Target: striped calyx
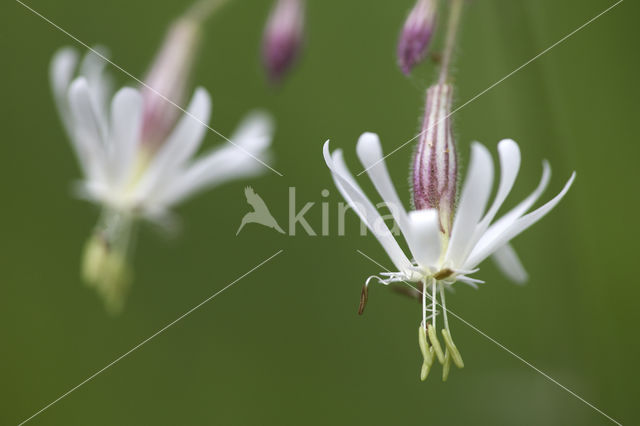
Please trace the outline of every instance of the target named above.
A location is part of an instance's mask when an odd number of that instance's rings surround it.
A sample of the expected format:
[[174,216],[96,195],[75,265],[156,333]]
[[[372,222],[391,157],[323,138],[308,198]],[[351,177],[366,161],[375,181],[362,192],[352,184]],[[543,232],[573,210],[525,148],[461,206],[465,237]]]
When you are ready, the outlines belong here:
[[425,116],[423,122],[421,135],[413,162],[413,199],[416,210],[437,208],[439,214],[441,231],[448,236],[451,231],[457,188],[457,158],[455,144],[452,133],[450,118],[453,86],[446,84],[437,84],[430,87],[427,91]]

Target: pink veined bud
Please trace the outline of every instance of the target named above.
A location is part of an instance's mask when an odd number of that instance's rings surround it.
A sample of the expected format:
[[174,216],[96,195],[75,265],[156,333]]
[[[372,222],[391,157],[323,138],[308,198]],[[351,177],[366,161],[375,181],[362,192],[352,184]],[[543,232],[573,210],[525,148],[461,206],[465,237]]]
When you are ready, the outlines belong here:
[[274,83],[279,82],[297,59],[303,41],[304,25],[304,7],[303,0],[277,0],[268,19],[263,35],[262,50],[262,58],[269,80]]
[[413,197],[415,208],[420,209],[434,208],[439,210],[441,231],[446,235],[450,234],[453,218],[457,187],[457,157],[455,144],[452,133],[450,118],[453,86],[446,84],[437,84],[432,86],[427,90],[426,109],[422,127],[422,131],[413,163]]
[[174,22],[170,28],[161,47],[154,60],[144,81],[146,86],[142,87],[143,105],[142,142],[153,149],[157,148],[163,141],[173,127],[181,111],[173,104],[181,105],[185,101],[188,79],[194,61],[200,38],[200,21],[189,17],[183,17]]
[[397,50],[398,62],[401,69],[405,74],[409,75],[413,67],[425,57],[435,27],[436,19],[437,0],[418,0],[406,19],[398,44]]

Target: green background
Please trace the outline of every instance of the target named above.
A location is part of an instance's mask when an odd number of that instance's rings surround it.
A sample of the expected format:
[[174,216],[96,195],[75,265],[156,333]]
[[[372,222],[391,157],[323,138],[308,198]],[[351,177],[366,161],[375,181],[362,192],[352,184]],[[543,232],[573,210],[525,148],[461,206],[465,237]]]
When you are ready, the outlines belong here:
[[[379,286],[372,287],[366,315],[356,316],[361,283],[381,269],[356,252],[357,248],[387,266],[391,264],[373,237],[306,236],[301,227],[293,238],[253,224],[234,236],[242,215],[248,211],[242,190],[249,182],[265,200],[283,227],[287,224],[289,186],[297,187],[298,206],[315,201],[307,220],[319,231],[321,191],[327,187],[334,226],[339,198],[321,156],[321,144],[330,137],[356,172],[355,140],[363,130],[379,132],[386,153],[417,133],[425,89],[434,77],[434,65],[422,64],[408,80],[397,69],[394,52],[398,31],[413,1],[311,0],[308,5],[308,36],[302,60],[279,91],[266,85],[257,54],[269,1],[235,0],[210,21],[193,79],[213,94],[213,127],[227,135],[250,108],[267,107],[278,121],[274,147],[282,177],[269,172],[259,178],[227,184],[192,200],[176,209],[185,222],[181,235],[169,238],[148,227],[142,228],[135,260],[136,278],[122,316],[109,317],[96,294],[79,281],[79,253],[97,217],[97,208],[71,197],[70,184],[81,176],[51,101],[46,72],[55,49],[75,42],[16,2],[4,1],[1,7],[0,45],[3,51],[0,159],[0,424],[17,424],[280,249],[284,252],[35,418],[32,424],[123,425],[469,424],[518,425],[609,424],[607,419],[457,319],[450,324],[466,365],[442,384],[438,367],[426,383],[420,383],[416,328],[421,316],[418,305]],[[472,139],[494,148],[500,138],[510,137],[520,142],[524,164],[508,205],[514,205],[538,184],[541,159],[549,158],[554,172],[547,200],[576,169],[577,181],[558,209],[513,242],[531,276],[527,287],[512,286],[488,261],[476,276],[488,282],[478,291],[461,285],[447,303],[456,313],[623,424],[637,424],[639,286],[637,276],[638,144],[632,130],[638,122],[638,3],[627,0],[454,115],[455,130],[464,168]],[[610,0],[476,0],[466,6],[455,69],[458,106],[614,3]],[[133,1],[28,0],[29,5],[88,44],[108,45],[115,63],[142,78],[169,22],[187,7],[180,1]],[[387,159],[391,175],[409,205],[408,168],[412,150],[406,147]],[[220,144],[220,138],[209,132],[206,145]],[[131,81],[112,67],[119,85]],[[358,220],[350,213],[347,225],[355,231]],[[373,187],[363,175],[362,186],[373,196]]]

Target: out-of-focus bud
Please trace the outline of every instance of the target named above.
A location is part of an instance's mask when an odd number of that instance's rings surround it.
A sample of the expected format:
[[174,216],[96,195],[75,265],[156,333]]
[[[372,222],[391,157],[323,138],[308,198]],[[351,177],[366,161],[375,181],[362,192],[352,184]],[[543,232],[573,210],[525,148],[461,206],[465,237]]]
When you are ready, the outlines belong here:
[[409,14],[405,22],[397,47],[398,62],[401,69],[405,74],[409,75],[413,67],[425,57],[434,29],[436,21],[437,0],[417,0],[417,2]]
[[438,210],[440,220],[441,230],[445,235],[449,235],[451,230],[457,187],[457,158],[455,144],[452,134],[450,118],[453,86],[446,84],[436,84],[427,89],[426,106],[421,135],[415,155],[413,166],[413,201],[416,209],[425,209],[434,208]]
[[269,80],[273,83],[279,82],[297,59],[303,39],[304,27],[304,5],[303,0],[277,0],[268,19],[264,32],[262,47],[262,58]]
[[142,88],[143,100],[143,119],[141,140],[153,149],[157,148],[167,135],[174,125],[181,111],[165,99],[166,98],[180,106],[185,99],[189,74],[192,68],[200,38],[200,21],[187,16],[179,19],[172,24],[161,48],[157,54],[144,81],[146,86]]

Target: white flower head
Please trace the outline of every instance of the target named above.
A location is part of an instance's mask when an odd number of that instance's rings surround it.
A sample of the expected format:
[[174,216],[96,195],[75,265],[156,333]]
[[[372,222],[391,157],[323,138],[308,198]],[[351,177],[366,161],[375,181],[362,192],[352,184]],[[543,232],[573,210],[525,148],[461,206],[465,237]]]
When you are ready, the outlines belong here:
[[[459,281],[475,287],[483,282],[470,276],[487,257],[492,256],[505,275],[517,282],[525,282],[527,275],[514,250],[509,244],[510,240],[539,220],[558,204],[570,188],[575,177],[573,173],[561,192],[548,202],[532,212],[528,212],[546,188],[550,177],[550,166],[544,161],[541,182],[532,194],[496,221],[497,213],[511,190],[519,170],[521,159],[519,147],[513,140],[505,139],[498,144],[501,174],[496,196],[489,206],[489,198],[493,187],[494,167],[491,155],[484,145],[474,142],[471,147],[471,160],[460,198],[452,215],[452,227],[443,226],[438,205],[431,199],[431,207],[420,208],[423,204],[416,202],[418,210],[406,212],[394,187],[383,159],[383,154],[378,135],[365,132],[359,139],[356,149],[359,158],[379,194],[391,212],[409,248],[409,256],[404,252],[372,203],[362,190],[346,166],[341,150],[330,152],[328,140],[324,146],[324,157],[338,189],[344,198],[379,241],[395,266],[396,271],[390,273],[384,272],[367,280],[363,290],[362,310],[366,301],[368,281],[373,278],[384,284],[399,282],[420,282],[423,304],[423,320],[420,327],[420,344],[425,360],[421,377],[425,379],[435,355],[444,366],[443,379],[447,376],[451,359],[459,368],[463,366],[462,359],[451,338],[447,320],[444,290]],[[443,147],[440,155],[434,152],[433,161],[414,161],[415,167],[427,167],[428,163],[455,168],[457,166],[435,160],[442,157],[450,142],[450,131],[444,129],[434,141],[423,137],[416,156],[434,144]],[[444,352],[436,339],[436,322],[438,298],[440,298],[445,326],[442,332],[446,345]],[[448,212],[450,189],[439,192],[446,202],[439,205]],[[445,172],[435,170],[430,176],[448,176]],[[427,120],[426,125],[432,126],[435,122]],[[448,91],[442,91],[445,97],[449,97]]]
[[[268,161],[273,128],[271,119],[266,113],[256,112],[249,115],[230,138],[231,142],[196,155],[206,134],[211,112],[211,99],[206,89],[197,87],[184,113],[180,118],[178,107],[165,99],[160,101],[159,96],[164,94],[148,84],[140,88],[125,87],[112,94],[111,78],[105,71],[104,51],[88,52],[79,65],[77,52],[68,47],[56,52],[51,64],[50,77],[56,103],[84,176],[78,187],[78,195],[104,207],[102,218],[85,251],[84,275],[87,282],[97,287],[114,310],[118,310],[123,291],[130,275],[126,261],[133,224],[138,217],[165,224],[169,222],[172,207],[196,193],[230,180],[255,175],[266,170],[261,161]],[[175,27],[155,65],[164,69],[152,69],[149,74],[150,82],[167,90],[172,99],[181,98],[187,72],[182,64],[177,64],[175,70],[169,69],[174,63],[166,58],[167,52],[179,51],[179,41],[183,39],[186,49],[194,47],[195,33],[183,22]]]

